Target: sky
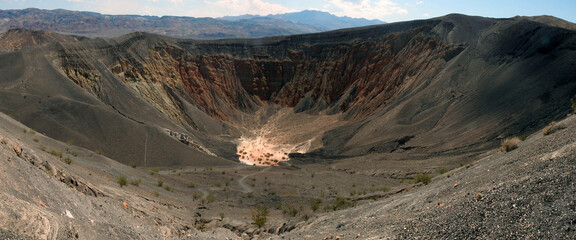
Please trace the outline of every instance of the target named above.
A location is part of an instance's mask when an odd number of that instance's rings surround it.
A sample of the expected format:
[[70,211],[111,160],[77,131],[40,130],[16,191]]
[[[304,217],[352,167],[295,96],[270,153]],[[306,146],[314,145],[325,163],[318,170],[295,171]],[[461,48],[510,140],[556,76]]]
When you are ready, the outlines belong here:
[[234,16],[246,14],[262,15],[277,14],[307,10],[317,10],[329,12],[335,15],[359,18],[376,19],[388,22],[394,22],[437,17],[452,13],[459,13],[478,16],[504,18],[518,16],[552,15],[576,23],[576,0],[0,0],[0,9],[21,9],[33,7],[43,9],[61,9],[98,12],[104,14],[129,14],[159,16],[219,17],[224,16]]

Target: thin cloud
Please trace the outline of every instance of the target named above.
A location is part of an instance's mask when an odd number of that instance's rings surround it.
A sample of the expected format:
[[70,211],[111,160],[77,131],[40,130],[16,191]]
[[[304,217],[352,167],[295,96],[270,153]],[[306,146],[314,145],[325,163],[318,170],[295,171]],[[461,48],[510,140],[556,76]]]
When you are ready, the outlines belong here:
[[205,2],[230,11],[235,13],[244,14],[255,14],[259,15],[278,14],[289,12],[292,11],[283,5],[266,2],[262,0],[219,0],[214,2],[206,1]]
[[387,16],[391,15],[402,14],[408,14],[408,11],[404,8],[398,6],[398,4],[390,0],[362,0],[358,1],[342,0],[331,0],[329,4],[336,9],[335,13],[336,15],[354,17],[359,18],[378,19],[382,19]]

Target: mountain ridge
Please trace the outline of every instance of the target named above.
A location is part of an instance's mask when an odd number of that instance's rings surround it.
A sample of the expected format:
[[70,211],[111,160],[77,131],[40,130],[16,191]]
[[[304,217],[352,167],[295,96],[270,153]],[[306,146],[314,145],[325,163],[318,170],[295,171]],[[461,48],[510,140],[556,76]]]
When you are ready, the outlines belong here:
[[[319,27],[312,24],[304,24],[279,18],[263,18],[245,19],[241,21],[228,21],[217,18],[204,18],[169,16],[113,15],[109,15],[84,11],[73,11],[61,9],[53,10],[45,10],[33,8],[21,10],[0,10],[0,33],[15,28],[21,28],[33,30],[39,30],[92,37],[102,37],[111,38],[134,32],[149,32],[173,37],[205,39],[236,38],[254,38],[272,36],[319,32],[333,29],[340,26],[355,26],[371,24],[374,22],[354,19],[352,24],[342,25],[336,25],[329,27]],[[331,18],[332,20],[337,19],[341,22],[347,18]]]
[[247,20],[258,18],[271,18],[284,20],[307,25],[313,27],[319,31],[328,31],[338,29],[351,28],[372,25],[386,24],[386,22],[374,19],[375,20],[370,20],[362,18],[338,17],[327,12],[312,10],[305,10],[299,12],[280,14],[272,14],[264,16],[256,15],[245,15],[221,17],[219,19],[234,21]]

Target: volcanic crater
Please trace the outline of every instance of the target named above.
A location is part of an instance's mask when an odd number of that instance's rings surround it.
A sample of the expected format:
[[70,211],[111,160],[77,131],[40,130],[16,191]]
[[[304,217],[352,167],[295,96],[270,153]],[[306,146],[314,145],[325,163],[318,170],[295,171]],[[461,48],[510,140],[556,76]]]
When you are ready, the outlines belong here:
[[[146,33],[134,33],[111,39],[73,37],[26,30],[12,30],[0,36],[3,46],[8,46],[0,56],[0,110],[23,124],[17,123],[2,114],[4,136],[11,144],[24,146],[29,158],[19,157],[33,166],[27,172],[33,181],[48,180],[51,187],[72,192],[92,204],[84,211],[68,200],[61,207],[53,197],[43,198],[40,216],[56,220],[42,224],[44,232],[16,234],[33,237],[58,236],[75,232],[103,238],[170,238],[207,236],[197,230],[218,230],[221,237],[236,236],[255,237],[291,231],[309,233],[301,222],[320,215],[329,218],[331,212],[394,196],[420,186],[429,179],[480,161],[509,136],[527,136],[571,112],[570,101],[576,93],[576,31],[564,27],[566,22],[552,17],[495,19],[452,14],[439,18],[332,31],[323,33],[251,39],[202,40],[178,39]],[[39,170],[35,159],[51,164],[84,182],[90,182],[103,196],[87,196],[67,188],[71,181]],[[270,210],[267,225],[255,227],[248,218],[258,206],[267,206]],[[38,224],[7,217],[2,226],[34,226]],[[121,224],[110,220],[112,216],[129,223],[107,234],[97,231]],[[81,219],[92,219],[92,225],[70,223],[71,215]],[[117,185],[121,178],[135,181],[129,186]],[[5,186],[6,194],[16,194],[18,187]],[[143,229],[130,221],[135,218],[142,219]],[[37,199],[23,198],[25,202],[36,205]],[[73,164],[62,164],[67,155]],[[18,178],[7,173],[6,178]]]

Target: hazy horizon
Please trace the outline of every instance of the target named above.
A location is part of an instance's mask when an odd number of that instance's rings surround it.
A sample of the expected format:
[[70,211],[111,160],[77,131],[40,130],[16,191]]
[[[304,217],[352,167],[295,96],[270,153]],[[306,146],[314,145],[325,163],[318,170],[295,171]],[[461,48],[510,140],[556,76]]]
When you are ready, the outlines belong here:
[[117,1],[107,0],[103,1],[85,0],[50,0],[46,1],[36,0],[0,0],[2,10],[34,8],[51,10],[62,9],[77,11],[88,11],[114,15],[123,14],[138,15],[161,16],[212,17],[236,16],[248,14],[259,15],[279,14],[307,10],[315,10],[328,12],[337,16],[346,16],[356,18],[376,19],[388,22],[394,22],[437,17],[453,13],[490,17],[505,18],[517,16],[528,16],[551,15],[572,22],[576,22],[576,1],[564,0],[543,1],[535,0],[518,1],[512,0],[493,0],[478,2],[451,0],[321,0],[314,1],[304,0],[287,1],[283,0],[121,0]]

